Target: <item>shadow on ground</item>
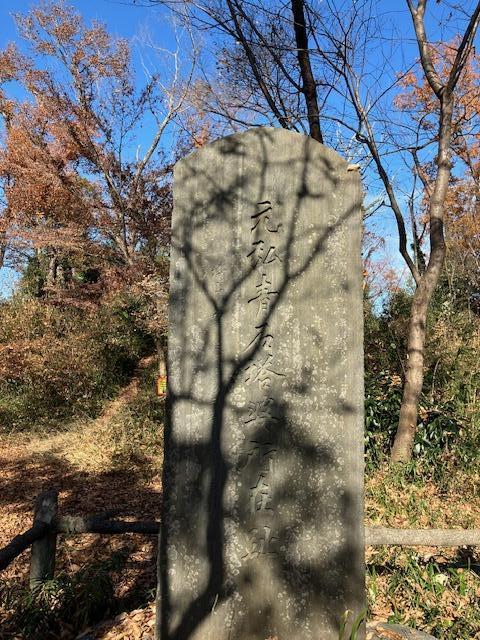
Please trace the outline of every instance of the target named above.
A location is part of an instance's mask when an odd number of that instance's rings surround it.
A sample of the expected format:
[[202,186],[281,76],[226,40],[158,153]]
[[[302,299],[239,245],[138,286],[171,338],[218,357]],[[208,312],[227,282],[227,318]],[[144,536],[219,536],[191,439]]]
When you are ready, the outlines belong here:
[[[59,492],[59,511],[61,515],[87,515],[115,511],[118,518],[151,520],[158,518],[161,504],[160,480],[152,474],[152,460],[140,455],[130,459],[127,466],[102,473],[87,473],[71,465],[59,452],[30,453],[25,446],[5,449],[0,457],[1,490],[0,495],[0,546],[7,544],[13,537],[31,526],[35,496],[44,490],[56,488]],[[63,632],[62,638],[73,638],[93,620],[85,620],[85,611],[94,618],[105,618],[123,610],[129,610],[151,599],[155,585],[156,537],[126,534],[112,536],[85,534],[77,536],[59,536],[57,549],[55,582],[51,585],[52,590],[60,590],[56,607],[52,605],[51,636],[48,621],[36,629],[35,636],[38,640],[59,636],[54,634]],[[27,594],[30,552],[26,551],[3,572],[0,587],[0,639],[33,637],[21,629],[28,615],[32,617],[31,624],[39,625],[36,617],[45,615],[31,607]],[[91,602],[96,590],[100,607]],[[61,598],[67,599],[66,609],[62,609]],[[58,619],[66,614],[67,618],[62,623]],[[82,598],[90,599],[89,603],[82,602]]]

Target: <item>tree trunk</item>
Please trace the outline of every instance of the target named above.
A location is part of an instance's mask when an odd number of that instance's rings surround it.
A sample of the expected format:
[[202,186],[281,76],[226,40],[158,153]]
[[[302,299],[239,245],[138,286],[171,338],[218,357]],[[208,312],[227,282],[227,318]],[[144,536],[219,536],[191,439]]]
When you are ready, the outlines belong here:
[[49,260],[46,277],[46,286],[50,289],[54,289],[56,285],[58,261],[55,253],[49,257]]
[[410,460],[412,452],[417,423],[418,411],[418,406],[422,390],[423,382],[424,351],[428,305],[424,289],[424,282],[415,291],[411,307],[408,340],[408,359],[398,427],[392,451],[392,460],[396,462]]
[[7,246],[7,244],[4,233],[0,233],[0,269],[3,268],[4,262]]
[[413,297],[410,315],[408,339],[406,377],[404,386],[398,426],[392,450],[391,458],[393,462],[405,462],[411,459],[417,426],[418,412],[419,403],[422,391],[424,374],[424,358],[427,316],[430,302],[439,279],[445,256],[445,244],[438,246],[431,256],[429,267],[420,282]]
[[430,203],[430,256],[427,269],[418,281],[417,288],[413,297],[410,317],[407,356],[408,360],[398,427],[391,456],[393,462],[405,462],[411,459],[415,435],[417,427],[418,407],[422,391],[424,371],[424,355],[427,315],[431,299],[439,279],[445,256],[444,226],[443,222],[444,206],[450,178],[450,149],[453,102],[451,95],[444,95],[441,105],[439,148],[437,160],[438,171]]
[[321,131],[317,92],[317,87],[311,66],[308,42],[308,38],[304,10],[304,4],[303,0],[292,0],[291,4],[294,21],[294,28],[299,65],[307,110],[309,125],[310,136],[319,142],[323,144],[323,137]]
[[56,289],[64,290],[66,287],[68,279],[68,272],[63,262],[59,260],[57,267]]

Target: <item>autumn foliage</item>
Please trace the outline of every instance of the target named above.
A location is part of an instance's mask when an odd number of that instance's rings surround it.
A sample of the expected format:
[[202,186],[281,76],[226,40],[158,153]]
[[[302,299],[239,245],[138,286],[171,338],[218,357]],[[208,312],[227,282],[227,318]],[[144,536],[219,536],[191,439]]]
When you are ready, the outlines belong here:
[[102,24],[86,25],[79,14],[61,1],[34,7],[26,16],[16,16],[17,25],[30,55],[10,44],[0,55],[0,114],[3,124],[0,152],[0,183],[3,199],[0,208],[0,264],[12,267],[22,275],[14,298],[0,306],[0,422],[12,429],[16,418],[22,425],[31,418],[27,406],[37,407],[36,418],[61,416],[62,406],[93,409],[96,402],[113,391],[143,352],[158,348],[165,325],[171,197],[171,167],[162,153],[163,132],[180,107],[174,90],[170,95],[154,74],[143,82],[133,73],[129,43],[110,35]]
[[[480,220],[479,213],[480,191],[480,55],[474,51],[463,71],[457,89],[453,119],[452,154],[453,167],[445,204],[445,219],[446,241],[450,259],[455,261],[462,271],[468,271],[472,292],[479,287],[478,273],[480,265]],[[431,88],[425,79],[420,79],[416,71],[412,70],[401,79],[401,90],[395,101],[397,108],[410,116],[418,128],[419,139],[427,148],[430,143],[435,142],[437,133],[436,128],[439,106]],[[433,60],[443,78],[447,77],[458,49],[459,39],[441,44],[431,49]],[[431,193],[431,189],[435,174],[432,162],[427,157],[418,163],[416,169],[423,181],[424,191],[423,203],[418,215],[418,221],[420,226],[428,222],[425,214]]]
[[0,58],[0,78],[18,83],[29,96],[25,101],[7,99],[4,92],[0,105],[5,125],[3,147],[0,154],[0,170],[6,203],[1,215],[1,227],[8,243],[7,254],[12,262],[22,264],[33,255],[47,259],[47,284],[56,287],[75,284],[75,275],[86,268],[96,268],[106,287],[123,272],[152,273],[157,256],[167,247],[170,205],[169,166],[161,162],[158,146],[160,142],[159,129],[154,131],[143,154],[133,152],[134,136],[145,119],[162,115],[162,97],[154,77],[139,91],[131,68],[129,47],[126,42],[112,38],[101,24],[86,27],[79,15],[61,3],[34,9],[25,17],[17,16],[17,23],[35,58],[26,57],[10,45]]

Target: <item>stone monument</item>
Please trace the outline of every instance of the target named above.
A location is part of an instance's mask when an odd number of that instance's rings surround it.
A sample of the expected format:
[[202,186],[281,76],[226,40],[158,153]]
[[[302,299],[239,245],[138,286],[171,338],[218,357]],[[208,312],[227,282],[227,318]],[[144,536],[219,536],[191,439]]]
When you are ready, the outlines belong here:
[[[158,636],[162,640],[337,640],[342,619],[348,610],[352,621],[364,611],[362,267],[360,257],[362,196],[359,177],[338,154],[308,137],[281,129],[257,128],[213,142],[178,162],[174,174],[174,207],[172,237],[168,372],[168,411],[165,438],[164,499],[159,551]],[[361,627],[356,639],[365,638],[365,629]]]

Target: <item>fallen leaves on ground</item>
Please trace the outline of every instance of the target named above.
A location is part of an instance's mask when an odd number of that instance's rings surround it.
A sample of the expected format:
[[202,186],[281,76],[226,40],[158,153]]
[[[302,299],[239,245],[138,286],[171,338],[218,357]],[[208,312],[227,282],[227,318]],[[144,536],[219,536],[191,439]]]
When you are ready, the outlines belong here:
[[[116,510],[115,517],[127,520],[156,520],[160,512],[161,502],[160,460],[141,454],[129,458],[128,465],[107,464],[105,471],[96,470],[94,465],[75,457],[72,447],[88,446],[94,441],[99,451],[103,444],[99,424],[110,419],[124,402],[128,402],[136,392],[136,380],[126,388],[120,403],[118,398],[108,406],[102,417],[72,431],[45,437],[24,438],[15,442],[10,438],[3,439],[0,457],[0,547],[4,546],[16,535],[28,529],[32,523],[34,502],[39,493],[48,489],[57,489],[59,493],[59,515],[91,515]],[[113,594],[117,602],[138,603],[138,593],[154,593],[156,578],[156,537],[133,534],[111,535],[84,534],[72,536],[59,535],[57,543],[56,574],[66,573],[72,576],[86,567],[116,559],[116,565],[109,573],[113,587]],[[27,549],[2,574],[2,584],[28,584],[30,553]],[[12,612],[0,608],[0,639],[13,640],[12,630],[8,624]],[[66,620],[63,638],[74,638]],[[103,454],[107,458],[109,454],[105,443]],[[124,637],[137,638],[138,634]]]

